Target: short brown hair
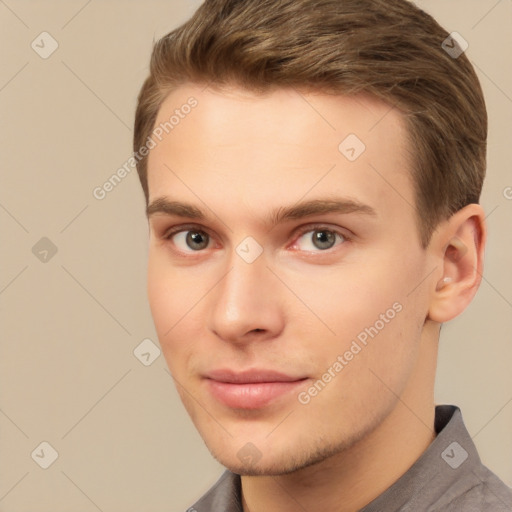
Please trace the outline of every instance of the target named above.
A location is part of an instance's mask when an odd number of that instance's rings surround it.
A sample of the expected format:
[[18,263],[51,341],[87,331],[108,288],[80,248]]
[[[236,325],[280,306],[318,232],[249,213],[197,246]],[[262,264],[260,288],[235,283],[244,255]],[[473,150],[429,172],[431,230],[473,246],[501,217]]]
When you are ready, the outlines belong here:
[[[367,92],[396,107],[404,114],[408,128],[418,227],[422,243],[426,247],[436,226],[467,204],[478,203],[486,169],[487,115],[482,91],[475,71],[464,53],[457,57],[448,53],[441,44],[450,36],[433,18],[407,0],[205,0],[191,19],[156,42],[151,56],[150,73],[139,94],[135,118],[134,151],[138,152],[152,132],[160,106],[172,90],[185,83],[211,84],[217,87],[237,85],[254,92],[264,92],[280,86],[317,90],[335,94],[350,95]],[[137,169],[148,202],[147,156],[138,160]],[[458,43],[448,40],[451,47]]]

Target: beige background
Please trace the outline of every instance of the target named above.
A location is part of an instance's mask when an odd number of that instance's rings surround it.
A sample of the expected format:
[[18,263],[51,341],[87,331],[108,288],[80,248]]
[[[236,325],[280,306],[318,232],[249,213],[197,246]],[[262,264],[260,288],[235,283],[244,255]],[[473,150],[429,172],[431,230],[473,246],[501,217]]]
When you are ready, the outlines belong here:
[[[0,4],[2,65],[0,69],[1,159],[0,218],[3,240],[0,288],[2,335],[0,359],[0,512],[156,512],[186,510],[216,479],[222,468],[212,459],[181,406],[162,356],[146,367],[132,351],[145,339],[157,340],[146,301],[145,278],[147,227],[143,212],[143,196],[134,170],[102,200],[93,198],[93,189],[103,184],[130,156],[135,98],[146,72],[152,42],[185,20],[199,4],[198,0],[147,1],[107,0],[53,1],[1,0]],[[449,31],[456,30],[469,42],[468,56],[476,65],[487,98],[490,124],[488,176],[482,202],[489,215],[490,236],[484,280],[476,300],[462,316],[443,328],[436,401],[459,404],[484,462],[512,486],[512,304],[511,241],[512,198],[512,129],[512,2],[508,0],[420,1]],[[45,30],[58,42],[58,49],[45,60],[31,48],[31,42]],[[58,252],[43,262],[31,250],[43,236],[51,240]],[[45,440],[59,453],[56,461],[46,470],[37,465],[50,457],[50,450],[38,447]]]

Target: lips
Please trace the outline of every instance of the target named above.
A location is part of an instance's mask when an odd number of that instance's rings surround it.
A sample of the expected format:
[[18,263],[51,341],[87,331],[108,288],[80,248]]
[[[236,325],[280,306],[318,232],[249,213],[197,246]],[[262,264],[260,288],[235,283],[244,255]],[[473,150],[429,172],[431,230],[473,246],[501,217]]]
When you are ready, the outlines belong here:
[[216,400],[231,408],[253,410],[260,409],[298,389],[308,377],[292,376],[276,371],[264,369],[252,369],[247,371],[237,372],[230,370],[216,370],[209,372],[205,376],[205,382],[209,391]]

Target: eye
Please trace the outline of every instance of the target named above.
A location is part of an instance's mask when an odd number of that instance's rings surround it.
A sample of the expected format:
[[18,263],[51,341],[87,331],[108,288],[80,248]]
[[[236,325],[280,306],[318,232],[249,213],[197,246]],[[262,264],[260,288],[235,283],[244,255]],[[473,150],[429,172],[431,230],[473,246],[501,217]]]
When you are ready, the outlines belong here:
[[323,227],[318,227],[320,228],[311,229],[302,233],[295,244],[299,250],[314,252],[318,249],[324,251],[333,248],[338,240],[339,244],[347,241],[347,237],[331,229],[327,229]]
[[188,230],[185,230],[169,233],[165,238],[172,241],[176,245],[178,249],[184,252],[199,251],[208,247],[211,241],[209,235],[204,231],[196,229],[192,229]]

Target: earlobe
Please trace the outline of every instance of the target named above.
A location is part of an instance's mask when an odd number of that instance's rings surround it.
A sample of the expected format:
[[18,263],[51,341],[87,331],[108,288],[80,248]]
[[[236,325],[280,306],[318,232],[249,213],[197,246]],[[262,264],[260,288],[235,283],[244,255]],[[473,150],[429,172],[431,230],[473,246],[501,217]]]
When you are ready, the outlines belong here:
[[431,297],[428,318],[436,322],[443,323],[452,319],[457,316],[466,308],[473,298],[480,284],[483,268],[484,249],[486,238],[485,215],[482,208],[476,204],[470,204],[457,212],[449,219],[441,224],[433,237],[431,250],[437,253],[442,271],[441,278],[434,282]]

